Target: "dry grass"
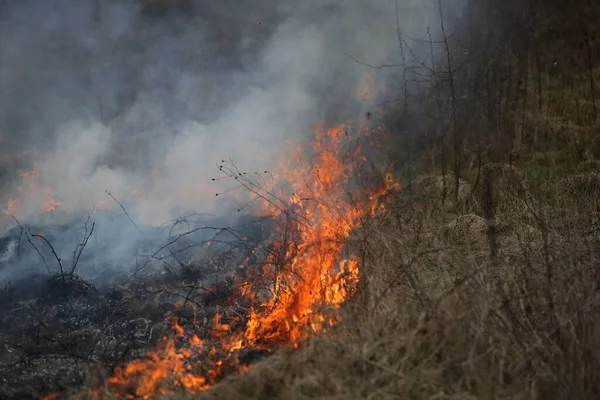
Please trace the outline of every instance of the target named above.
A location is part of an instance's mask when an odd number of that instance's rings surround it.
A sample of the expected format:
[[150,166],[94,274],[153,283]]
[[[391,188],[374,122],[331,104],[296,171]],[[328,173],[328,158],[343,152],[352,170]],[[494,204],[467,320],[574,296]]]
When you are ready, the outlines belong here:
[[[195,395],[173,394],[165,399],[388,399],[597,399],[600,395],[600,199],[598,120],[590,111],[587,77],[567,91],[564,83],[544,74],[544,112],[536,110],[536,74],[532,74],[526,107],[518,115],[507,114],[519,139],[509,145],[518,162],[485,165],[486,176],[480,169],[463,175],[457,194],[452,176],[428,175],[413,179],[412,202],[402,198],[384,214],[364,225],[352,245],[362,253],[362,288],[342,311],[342,322],[329,335],[316,337],[299,350],[281,350],[253,366],[246,374],[227,377],[208,392]],[[492,192],[485,190],[487,177],[492,177]],[[504,83],[516,83],[514,75]]]
[[363,257],[363,288],[358,297],[344,308],[342,322],[330,336],[316,338],[298,351],[282,350],[256,365],[243,375],[228,377],[210,391],[197,395],[171,395],[169,399],[461,399],[477,398],[500,399],[597,398],[600,392],[600,273],[598,266],[600,247],[600,183],[595,175],[581,175],[549,181],[537,188],[496,167],[494,214],[485,218],[477,211],[486,208],[476,204],[491,201],[478,190],[473,191],[472,208],[459,215],[446,214],[434,201],[426,214],[400,202],[384,215],[369,222],[358,239]]

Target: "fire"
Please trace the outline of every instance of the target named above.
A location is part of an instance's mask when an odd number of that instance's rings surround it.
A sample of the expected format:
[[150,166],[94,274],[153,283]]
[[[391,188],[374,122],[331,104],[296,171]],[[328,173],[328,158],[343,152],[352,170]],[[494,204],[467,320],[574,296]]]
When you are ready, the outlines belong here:
[[364,101],[368,101],[373,97],[375,89],[375,83],[373,78],[369,75],[365,75],[361,86],[357,91],[356,89],[355,95],[360,99]]
[[[351,202],[342,200],[347,197],[346,191],[351,179],[352,168],[351,163],[360,157],[357,151],[345,160],[339,156],[348,127],[343,126],[334,128],[317,127],[312,149],[300,148],[295,151],[294,165],[281,169],[280,177],[293,185],[294,193],[289,200],[294,211],[276,209],[269,202],[265,206],[265,210],[286,221],[278,227],[282,234],[284,230],[293,231],[293,245],[282,242],[275,243],[275,250],[271,255],[271,268],[281,268],[283,273],[277,274],[273,286],[274,295],[269,302],[256,307],[250,315],[241,340],[248,345],[267,348],[288,343],[296,346],[312,332],[321,330],[324,322],[323,317],[319,310],[322,306],[338,307],[349,295],[347,288],[353,288],[358,280],[358,260],[354,257],[345,260],[342,255],[343,244],[348,238],[352,230],[358,226],[360,218],[367,215],[360,206],[351,206]],[[304,163],[302,156],[308,150],[312,150],[314,163]],[[252,287],[246,285],[246,296],[251,295]],[[271,271],[265,271],[265,275],[276,275]]]
[[146,199],[147,197],[147,195],[142,189],[136,188],[132,190],[131,189],[130,195],[134,197],[137,197],[142,199]]
[[201,391],[208,388],[207,380],[203,377],[190,372],[192,368],[188,361],[194,356],[201,355],[204,351],[204,342],[196,336],[192,336],[187,347],[177,349],[174,340],[185,339],[185,334],[183,329],[177,322],[173,320],[173,329],[176,333],[174,339],[163,338],[157,350],[147,354],[147,358],[143,360],[137,360],[130,363],[122,370],[117,370],[115,375],[107,382],[114,388],[130,388],[130,379],[135,378],[137,382],[136,389],[126,394],[130,398],[141,398],[146,399],[151,398],[157,394],[164,394],[178,387],[191,392]]
[[8,215],[12,215],[16,214],[15,210],[17,206],[18,202],[18,199],[13,199],[13,198],[12,194],[9,198],[6,209],[3,210],[4,213]]
[[[315,126],[313,140],[299,146],[288,141],[289,148],[269,180],[262,180],[264,187],[246,186],[256,195],[255,212],[272,216],[275,222],[272,250],[262,268],[258,270],[249,268],[247,258],[240,268],[249,276],[245,281],[238,277],[239,288],[230,301],[243,303],[250,312],[246,315],[228,315],[226,308],[212,318],[210,340],[186,332],[176,319],[169,319],[174,335],[163,337],[155,350],[148,353],[144,359],[134,360],[116,371],[107,382],[108,386],[95,391],[96,397],[102,398],[101,392],[108,390],[121,397],[147,399],[175,390],[183,390],[193,393],[211,388],[227,370],[244,371],[249,367],[239,362],[238,355],[244,351],[270,351],[279,346],[300,347],[312,334],[325,332],[340,319],[334,311],[355,294],[359,280],[359,258],[345,247],[354,231],[368,218],[386,209],[386,198],[400,190],[400,186],[389,171],[381,184],[374,188],[360,188],[357,178],[360,174],[360,165],[366,161],[361,148],[356,145],[359,137],[368,139],[361,142],[374,146],[379,146],[382,132],[370,129],[366,120],[333,127],[320,123]],[[18,217],[25,200],[28,206],[32,199],[42,213],[57,209],[61,203],[54,198],[51,188],[40,186],[40,171],[35,163],[32,171],[19,171],[22,183],[8,201],[4,213]],[[375,81],[367,75],[356,95],[363,100],[371,98]],[[141,188],[117,196],[122,199],[144,199],[148,196]],[[275,190],[275,184],[286,184],[290,191]],[[194,305],[179,301],[176,308]],[[99,206],[110,207],[116,205],[108,203]],[[357,134],[352,130],[358,125]],[[57,398],[53,393],[48,399]],[[266,294],[264,287],[270,288]]]
[[[40,185],[41,177],[41,171],[35,162],[33,169],[29,171],[18,170],[17,172],[23,182],[16,189],[16,193],[10,195],[5,208],[1,212],[6,215],[11,215],[18,218],[22,216],[24,209],[30,210],[33,209],[40,213],[53,211],[61,206],[61,202],[55,198],[51,187]],[[147,192],[140,188],[135,188],[129,191],[121,192],[115,191],[113,195],[122,202],[143,200],[148,198]],[[118,210],[119,206],[111,198],[102,198],[97,205],[97,208],[107,210]],[[152,174],[157,174],[153,169]]]
[[[336,310],[356,292],[359,279],[359,258],[344,247],[354,230],[367,218],[385,209],[386,198],[401,188],[389,172],[380,187],[369,190],[359,187],[356,178],[360,172],[357,166],[366,161],[359,147],[350,145],[351,124],[330,128],[321,124],[316,126],[314,139],[310,144],[295,147],[284,157],[274,177],[292,188],[290,198],[276,198],[272,186],[255,192],[259,201],[258,213],[272,215],[276,222],[275,234],[279,238],[272,241],[273,250],[261,271],[247,271],[252,276],[246,281],[239,280],[239,292],[230,300],[248,303],[249,314],[243,318],[226,312],[216,314],[212,320],[211,345],[195,335],[187,335],[182,327],[172,320],[175,338],[165,337],[155,351],[149,353],[145,359],[133,361],[117,371],[109,381],[110,389],[118,395],[130,398],[151,398],[155,395],[178,389],[196,392],[210,388],[223,373],[225,366],[233,366],[239,373],[248,368],[237,361],[238,352],[246,350],[270,350],[278,346],[299,347],[312,334],[325,331],[340,318],[334,313],[323,313],[324,308]],[[269,295],[257,300],[258,283],[271,287]],[[371,132],[360,132],[363,136]]]
[[57,209],[61,203],[53,197],[52,189],[46,186],[40,191],[40,182],[41,174],[39,169],[37,163],[34,163],[34,168],[29,171],[25,171],[19,170],[17,171],[22,180],[21,185],[17,187],[18,195],[10,195],[6,208],[3,211],[4,214],[19,217],[21,213],[21,207],[26,201],[28,206],[32,206],[37,208],[38,212],[49,212]]
[[56,209],[61,203],[53,198],[51,189],[47,187],[45,190],[46,194],[46,199],[43,205],[43,210],[46,212],[52,211]]

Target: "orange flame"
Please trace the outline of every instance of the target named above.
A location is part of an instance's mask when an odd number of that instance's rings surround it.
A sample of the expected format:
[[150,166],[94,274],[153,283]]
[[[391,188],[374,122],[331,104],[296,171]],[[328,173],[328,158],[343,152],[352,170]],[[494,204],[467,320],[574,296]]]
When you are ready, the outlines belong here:
[[55,210],[61,203],[53,198],[51,189],[47,187],[45,190],[46,192],[46,199],[43,206],[43,210],[47,212]]
[[[204,342],[195,336],[190,338],[188,347],[178,349],[175,345],[175,340],[164,337],[156,351],[148,353],[146,359],[131,362],[123,370],[117,369],[116,374],[107,382],[120,393],[130,398],[138,398],[147,399],[152,398],[157,394],[164,394],[176,388],[182,388],[192,392],[202,391],[208,388],[206,379],[191,372],[192,368],[188,361],[194,355],[202,354],[204,350]],[[184,329],[174,320],[175,339],[180,339],[184,337]],[[134,391],[127,392],[132,386],[132,380],[136,383]]]
[[43,198],[40,192],[39,183],[41,175],[37,163],[34,163],[34,168],[30,171],[25,171],[19,170],[17,171],[22,180],[22,184],[16,188],[19,195],[10,195],[7,206],[3,211],[4,214],[19,217],[21,213],[19,207],[25,200],[33,201],[39,212],[47,212],[55,210],[61,203],[53,197],[52,190],[48,187],[43,187]]
[[[356,291],[359,278],[359,258],[355,255],[344,256],[344,247],[352,232],[367,218],[385,209],[385,198],[401,188],[389,172],[382,186],[365,192],[355,188],[359,196],[350,196],[351,189],[356,186],[357,165],[365,161],[360,148],[348,146],[349,126],[343,125],[335,128],[316,127],[314,141],[307,147],[303,145],[293,150],[273,177],[290,185],[294,193],[287,199],[270,198],[263,193],[276,193],[271,186],[256,196],[263,201],[258,210],[264,214],[273,215],[277,223],[275,232],[281,239],[273,241],[273,249],[268,258],[268,265],[258,272],[258,279],[240,283],[240,290],[235,301],[244,300],[249,304],[250,314],[245,318],[218,313],[213,317],[211,335],[217,342],[225,356],[221,356],[214,346],[207,350],[204,341],[194,334],[189,337],[187,347],[176,346],[175,342],[186,336],[183,328],[174,322],[175,338],[163,338],[157,350],[149,353],[145,359],[132,361],[123,369],[118,369],[109,382],[112,389],[122,396],[146,398],[179,388],[194,392],[205,390],[213,385],[223,372],[224,360],[232,358],[238,371],[248,368],[237,363],[236,352],[240,350],[269,350],[278,345],[298,347],[313,333],[326,331],[339,317],[335,314],[323,314],[323,306],[335,310]],[[260,301],[256,299],[257,283],[270,282],[270,295]],[[205,363],[203,373],[198,372],[199,358]],[[311,162],[306,162],[303,156],[307,152],[312,153]],[[229,323],[221,322],[224,316],[228,317]]]
[[12,194],[9,198],[6,209],[3,210],[4,213],[8,215],[12,215],[16,214],[15,209],[18,203],[18,199],[13,199],[13,198]]
[[361,87],[355,91],[355,95],[361,100],[366,101],[370,100],[374,96],[375,83],[373,78],[369,75],[365,75]]

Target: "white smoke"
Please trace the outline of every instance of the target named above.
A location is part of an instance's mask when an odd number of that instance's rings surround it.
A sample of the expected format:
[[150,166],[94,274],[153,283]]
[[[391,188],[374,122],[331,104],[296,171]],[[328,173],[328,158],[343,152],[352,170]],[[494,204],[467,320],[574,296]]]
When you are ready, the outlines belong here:
[[[40,187],[49,187],[60,204],[56,211],[62,217],[88,212],[92,207],[111,201],[106,190],[118,197],[138,188],[146,195],[127,203],[127,210],[138,224],[161,224],[180,211],[222,213],[225,209],[214,194],[224,189],[222,181],[213,182],[219,160],[232,159],[242,171],[268,170],[278,158],[287,139],[297,139],[309,134],[309,126],[325,116],[353,117],[364,110],[352,95],[367,73],[379,82],[398,70],[370,68],[352,60],[347,55],[374,66],[399,62],[396,11],[404,37],[423,37],[427,26],[437,24],[434,4],[408,0],[379,0],[250,1],[210,6],[215,19],[221,14],[231,25],[220,29],[218,21],[202,17],[163,17],[143,23],[138,2],[56,1],[29,0],[13,6],[11,2],[0,2],[0,91],[0,132],[13,153],[31,148],[40,171]],[[23,220],[36,219],[40,209],[22,201],[20,215]],[[111,237],[121,244],[134,241],[115,232]],[[13,221],[5,219],[4,225],[10,227]]]

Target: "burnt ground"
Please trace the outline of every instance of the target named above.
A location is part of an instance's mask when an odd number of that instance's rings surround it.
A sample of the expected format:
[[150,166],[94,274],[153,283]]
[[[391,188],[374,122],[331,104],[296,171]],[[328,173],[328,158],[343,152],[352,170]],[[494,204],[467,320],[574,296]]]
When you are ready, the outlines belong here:
[[[259,255],[268,252],[267,229],[265,221],[259,221],[252,227],[245,227],[245,233],[259,233],[254,236],[244,235],[237,244],[233,240],[207,244],[190,234],[165,247],[167,254],[172,256],[169,263],[163,255],[155,255],[155,263],[137,274],[131,274],[111,282],[86,280],[76,273],[60,272],[35,272],[21,274],[20,278],[2,283],[0,289],[0,399],[37,399],[42,394],[60,392],[90,383],[88,369],[91,364],[107,375],[128,360],[143,356],[149,349],[154,349],[158,340],[171,331],[168,320],[170,316],[176,316],[182,326],[192,327],[199,336],[210,340],[211,321],[215,314],[226,307],[235,308],[234,313],[243,316],[247,311],[242,305],[232,305],[229,300],[234,289],[234,274],[242,275],[258,261]],[[257,354],[240,355],[241,360],[251,361]]]

